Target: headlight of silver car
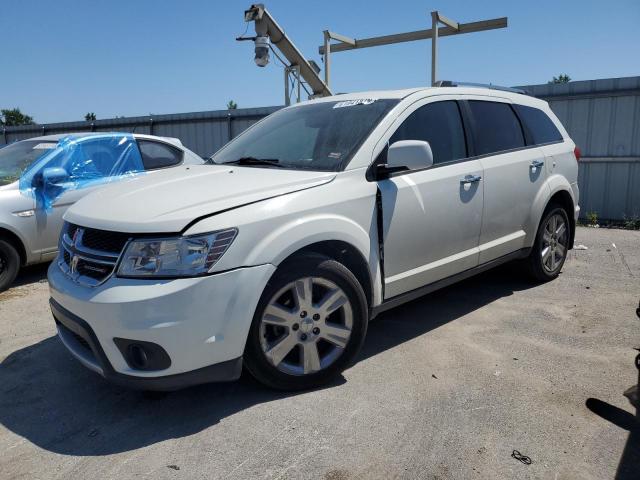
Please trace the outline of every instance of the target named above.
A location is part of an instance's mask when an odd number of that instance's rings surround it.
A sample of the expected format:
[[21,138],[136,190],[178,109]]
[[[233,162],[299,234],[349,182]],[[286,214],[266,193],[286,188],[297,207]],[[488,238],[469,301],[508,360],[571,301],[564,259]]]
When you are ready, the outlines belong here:
[[233,228],[200,235],[169,238],[154,238],[133,240],[127,246],[118,269],[118,276],[127,277],[189,277],[201,275],[211,272],[213,267],[226,251],[236,237],[237,229]]

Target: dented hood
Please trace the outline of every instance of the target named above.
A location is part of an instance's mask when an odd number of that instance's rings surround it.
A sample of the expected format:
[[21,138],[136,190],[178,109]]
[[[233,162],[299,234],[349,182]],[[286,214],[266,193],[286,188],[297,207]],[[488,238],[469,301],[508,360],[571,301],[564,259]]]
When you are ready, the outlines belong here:
[[68,210],[64,217],[69,222],[92,228],[133,233],[146,233],[179,232],[196,219],[277,196],[318,186],[330,182],[336,173],[264,168],[206,165],[193,165],[148,173],[101,188],[80,200]]

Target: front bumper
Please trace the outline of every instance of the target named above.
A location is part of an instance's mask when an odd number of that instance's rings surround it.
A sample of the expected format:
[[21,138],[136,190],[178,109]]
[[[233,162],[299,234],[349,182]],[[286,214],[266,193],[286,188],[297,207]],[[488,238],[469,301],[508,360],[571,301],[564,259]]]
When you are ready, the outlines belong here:
[[[129,387],[151,390],[173,390],[200,383],[234,380],[240,375],[244,347],[256,306],[263,290],[275,267],[266,265],[238,269],[198,278],[167,280],[139,280],[112,278],[104,284],[94,288],[79,285],[64,274],[54,261],[49,270],[49,279],[52,311],[57,323],[59,337],[67,348],[82,364],[113,382]],[[170,365],[166,368],[151,371],[132,368],[113,339],[125,339],[156,344],[164,350],[170,359]]]

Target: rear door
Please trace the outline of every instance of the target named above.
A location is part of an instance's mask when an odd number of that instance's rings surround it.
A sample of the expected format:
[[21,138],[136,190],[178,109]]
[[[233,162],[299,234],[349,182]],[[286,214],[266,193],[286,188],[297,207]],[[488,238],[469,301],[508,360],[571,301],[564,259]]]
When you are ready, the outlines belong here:
[[535,235],[530,226],[530,219],[533,202],[541,188],[545,188],[546,173],[544,151],[534,146],[527,146],[524,129],[511,103],[506,100],[493,99],[489,100],[469,99],[466,103],[466,111],[470,118],[475,154],[480,161],[484,172],[484,211],[479,243],[479,263],[482,264],[523,248],[530,243],[530,236]]
[[378,182],[383,214],[383,233],[385,298],[389,298],[415,289],[476,266],[478,262],[478,238],[481,226],[483,201],[482,168],[480,161],[469,158],[459,104],[455,100],[435,101],[416,103],[401,115],[392,129],[393,134],[388,141],[389,146],[400,140],[424,140],[430,142],[435,164],[430,168],[396,173],[390,178]]

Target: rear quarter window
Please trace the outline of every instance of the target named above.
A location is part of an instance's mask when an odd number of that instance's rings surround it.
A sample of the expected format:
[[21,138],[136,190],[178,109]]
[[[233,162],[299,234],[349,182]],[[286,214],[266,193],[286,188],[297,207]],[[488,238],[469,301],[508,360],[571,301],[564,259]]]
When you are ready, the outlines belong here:
[[562,135],[553,122],[544,111],[537,108],[520,105],[514,105],[519,116],[528,135],[528,144],[538,145],[562,141],[563,139]]
[[144,140],[138,139],[138,144],[145,170],[152,170],[170,167],[180,164],[183,159],[183,152],[176,148],[167,144],[149,140]]

